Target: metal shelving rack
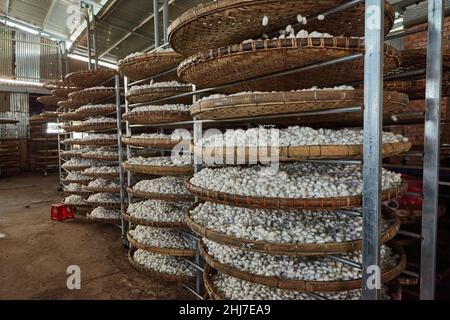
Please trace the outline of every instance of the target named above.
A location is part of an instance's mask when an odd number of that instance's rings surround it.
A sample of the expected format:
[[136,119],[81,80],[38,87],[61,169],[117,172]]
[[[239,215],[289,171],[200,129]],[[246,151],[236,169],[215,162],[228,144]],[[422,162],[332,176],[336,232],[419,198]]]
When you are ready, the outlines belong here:
[[[383,124],[382,110],[383,84],[383,49],[384,41],[409,35],[413,32],[397,32],[384,38],[384,0],[366,0],[365,27],[365,50],[364,83],[365,90],[364,109],[364,155],[363,162],[363,260],[362,264],[340,259],[340,261],[362,269],[363,275],[363,299],[375,300],[380,298],[380,290],[367,285],[372,275],[373,266],[380,266],[380,248],[379,243],[381,208],[381,176],[382,166],[381,139]],[[444,0],[429,0],[427,69],[419,72],[426,72],[427,83],[426,92],[424,171],[424,199],[422,225],[422,235],[410,234],[410,236],[422,239],[420,286],[420,298],[426,300],[435,299],[436,245],[439,188],[440,120],[442,65],[442,45],[444,4]],[[194,90],[192,92],[161,99],[153,102],[161,102],[180,97],[193,96],[194,101],[201,94],[238,85],[246,82],[283,76],[355,59],[361,58],[364,54],[355,54],[346,57],[248,80],[206,89]],[[248,122],[256,118],[244,118],[223,121],[197,120],[181,122],[163,125],[193,125],[195,143],[201,133],[205,124],[218,124],[226,122]],[[194,264],[198,271],[195,290],[189,288],[194,295],[202,299],[202,276],[203,269],[198,250]],[[331,110],[306,113],[310,115],[361,111],[361,106],[336,110]],[[355,0],[335,8],[330,12],[340,12],[365,0]],[[155,18],[155,48],[159,45],[159,28]],[[279,115],[274,117],[259,117],[256,119],[273,119],[306,114]],[[407,77],[414,74],[406,73],[385,77],[389,79]],[[131,136],[131,126],[126,122],[126,133]],[[201,170],[201,165],[195,160],[195,171]],[[127,224],[122,223],[123,236],[126,235]],[[332,163],[355,163],[355,161],[332,161]],[[405,273],[415,277],[420,275],[406,270]],[[125,95],[128,89],[128,81],[125,77]],[[130,105],[126,102],[125,111],[128,112]],[[132,176],[128,174],[127,179],[130,185]],[[312,293],[315,298],[324,299],[319,295]],[[157,9],[157,1],[153,0],[154,9]],[[164,0],[164,9],[167,10],[167,0]],[[167,37],[167,25],[165,21],[165,35]],[[131,84],[143,83],[148,79]],[[171,70],[157,76],[175,71]],[[130,156],[130,147],[126,151]],[[420,29],[414,32],[423,32]],[[132,106],[144,105],[136,104]]]

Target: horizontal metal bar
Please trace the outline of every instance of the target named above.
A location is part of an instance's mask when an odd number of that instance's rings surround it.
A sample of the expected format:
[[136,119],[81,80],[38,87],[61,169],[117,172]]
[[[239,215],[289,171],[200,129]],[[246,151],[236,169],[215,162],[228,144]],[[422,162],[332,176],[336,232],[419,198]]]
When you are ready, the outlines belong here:
[[344,264],[346,264],[353,267],[358,269],[362,269],[362,264],[355,261],[344,258],[334,255],[329,255],[328,257],[338,262],[340,262]]
[[421,234],[419,234],[412,232],[403,230],[399,230],[398,233],[400,235],[411,237],[413,238],[422,240],[423,238]]
[[314,292],[307,292],[307,294],[315,298],[315,299],[324,301],[329,300],[329,299],[325,297]]
[[204,300],[204,298],[192,288],[189,286],[183,283],[182,282],[182,287],[189,291],[191,293],[199,299],[202,300]]
[[388,34],[385,38],[386,41],[391,40],[403,37],[414,34],[426,31],[427,29],[427,27],[421,27],[423,28],[418,28],[414,30],[412,30],[397,32]]
[[258,120],[273,119],[295,117],[305,116],[324,115],[335,114],[348,113],[361,112],[363,107],[348,107],[346,108],[323,110],[297,113],[287,114],[280,114],[268,116],[261,116],[244,118],[240,118],[219,120],[196,120],[177,122],[168,123],[164,123],[145,125],[130,125],[131,128],[148,127],[176,126],[188,125],[192,125],[196,123],[219,123],[244,122]]
[[194,234],[189,232],[187,232],[183,230],[178,230],[178,232],[187,236],[193,239],[198,242],[202,239],[201,238]]
[[443,186],[450,186],[450,182],[439,181],[439,184]]
[[175,71],[176,72],[178,68],[179,67],[175,67],[175,68],[162,72],[154,76],[140,80],[133,82],[128,85],[129,87],[146,82],[159,77],[169,74]]
[[[197,95],[203,93],[207,93],[213,91],[219,91],[224,89],[251,82],[255,81],[271,79],[277,77],[285,76],[315,69],[329,66],[340,63],[348,62],[362,58],[363,58],[364,54],[362,53],[357,53],[352,55],[351,55],[327,61],[309,65],[291,69],[284,71],[273,73],[265,76],[261,76],[249,79],[243,80],[238,81],[233,83],[222,85],[214,87],[201,89],[190,92],[184,93],[166,98],[159,99],[151,102],[153,103],[157,103],[166,101],[177,98],[175,99]],[[137,104],[134,104],[134,106],[141,106],[148,105],[148,103],[141,103]]]
[[404,269],[403,274],[416,278],[418,278],[419,280],[420,276],[418,273],[407,270],[405,270]]
[[195,263],[189,259],[185,257],[181,257],[183,260],[187,262],[192,266],[198,270],[202,272],[204,272],[204,268],[203,268]]
[[408,71],[396,74],[388,75],[384,77],[384,80],[390,80],[408,77],[415,76],[423,75],[426,73],[426,69],[420,69],[418,70]]
[[302,162],[318,163],[327,164],[362,164],[362,160],[342,160],[338,159],[334,160],[323,160],[317,159],[315,160],[302,160]]
[[362,213],[360,212],[348,210],[339,210],[341,209],[337,210],[337,212],[344,214],[346,214],[352,216],[358,217],[362,217]]
[[423,194],[418,193],[414,192],[407,192],[402,195],[404,196],[419,197],[423,197]]

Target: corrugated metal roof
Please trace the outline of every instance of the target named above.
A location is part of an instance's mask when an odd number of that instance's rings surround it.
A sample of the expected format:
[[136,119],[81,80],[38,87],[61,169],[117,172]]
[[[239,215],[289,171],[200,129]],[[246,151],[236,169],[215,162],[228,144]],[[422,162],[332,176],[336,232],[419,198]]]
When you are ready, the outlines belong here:
[[[70,6],[79,7],[80,5],[80,0],[0,0],[0,15],[23,22],[41,30],[67,39],[71,34],[71,30],[68,26],[67,22],[72,13],[68,10]],[[103,1],[101,0],[90,0],[91,2],[99,4]]]
[[[97,50],[99,56],[116,58],[120,59],[131,53],[144,50],[154,45],[153,8],[153,4],[151,0],[112,0],[116,3],[113,9],[106,15],[102,17],[101,11],[98,16],[100,20],[97,23]],[[171,22],[188,9],[202,3],[208,2],[211,0],[169,0],[169,21]],[[80,48],[86,48],[86,38],[83,33],[75,44]],[[161,40],[163,35],[162,24],[162,8],[159,14]]]

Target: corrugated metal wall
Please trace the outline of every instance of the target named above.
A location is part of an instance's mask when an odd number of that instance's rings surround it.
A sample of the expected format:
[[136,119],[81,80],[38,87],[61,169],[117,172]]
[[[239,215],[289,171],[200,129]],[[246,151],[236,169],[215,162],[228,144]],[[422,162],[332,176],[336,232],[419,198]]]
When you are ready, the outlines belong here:
[[[60,48],[58,43],[42,37],[1,26],[0,29],[0,78],[12,79],[33,82],[47,82],[50,80],[60,79],[61,75],[61,63]],[[29,95],[25,93],[3,93],[2,105],[0,107],[0,117],[13,118],[19,120],[18,125],[0,125],[0,139],[5,138],[26,138],[29,119]]]
[[61,63],[60,46],[54,42],[50,40],[45,38],[40,38],[40,75],[41,81],[44,81],[52,79],[59,79],[62,72],[62,67]]
[[14,72],[14,31],[9,29],[0,27],[0,53],[1,51],[0,58],[0,76],[4,78],[13,78],[15,73]]
[[7,100],[9,104],[9,111],[0,112],[0,117],[17,119],[20,122],[16,125],[0,125],[0,139],[11,138],[26,138],[28,129],[27,128],[29,120],[29,95],[25,93],[5,93],[9,97],[5,100]]
[[58,43],[49,39],[17,30],[14,30],[0,25],[0,77],[33,82],[47,82],[50,80],[60,79],[61,75],[60,67],[61,63],[60,47]]
[[30,34],[20,32],[16,32],[16,79],[24,81],[39,82],[40,80],[40,38]]

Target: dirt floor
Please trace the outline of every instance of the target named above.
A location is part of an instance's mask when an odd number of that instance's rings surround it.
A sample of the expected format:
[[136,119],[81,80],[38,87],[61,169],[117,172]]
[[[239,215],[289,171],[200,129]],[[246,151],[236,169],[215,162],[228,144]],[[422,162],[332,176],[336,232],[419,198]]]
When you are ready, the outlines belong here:
[[[57,191],[57,176],[45,177],[41,175],[23,175],[18,177],[8,178],[0,177],[0,299],[176,299],[192,299],[191,295],[178,286],[165,283],[156,283],[133,269],[127,262],[126,251],[120,242],[120,229],[115,226],[91,223],[83,220],[67,221],[62,223],[50,221],[50,205],[61,201],[62,197]],[[81,290],[69,290],[66,285],[67,277],[66,270],[69,265],[78,265],[81,270]]]

